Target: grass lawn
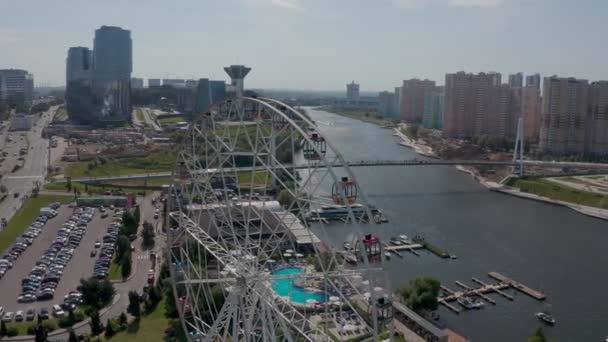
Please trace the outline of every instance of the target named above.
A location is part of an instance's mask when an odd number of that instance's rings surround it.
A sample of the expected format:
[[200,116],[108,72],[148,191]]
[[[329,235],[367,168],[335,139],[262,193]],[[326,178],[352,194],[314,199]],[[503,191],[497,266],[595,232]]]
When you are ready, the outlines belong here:
[[65,108],[58,108],[56,111],[54,116],[53,119],[54,122],[60,122],[65,121],[68,119],[67,112]]
[[185,120],[183,117],[179,116],[178,117],[160,118],[158,120],[160,124],[170,124],[180,122],[186,121]]
[[167,150],[163,150],[148,154],[147,156],[123,158],[111,159],[104,163],[98,163],[95,165],[93,161],[81,161],[71,163],[65,170],[64,174],[72,178],[87,177],[112,176],[143,173],[151,172],[150,173],[166,171],[171,171],[175,167],[176,155],[174,151]]
[[608,195],[596,194],[591,192],[579,190],[559,184],[551,182],[545,179],[531,178],[512,178],[506,183],[510,186],[520,188],[521,192],[526,192],[553,199],[567,202],[577,204],[599,208],[608,209]]
[[169,319],[165,317],[165,310],[164,299],[158,303],[158,304],[154,311],[147,315],[141,317],[138,323],[136,322],[132,323],[127,330],[119,333],[110,339],[110,341],[117,342],[131,342],[138,341],[145,342],[164,341],[164,333],[171,323]]
[[122,280],[122,273],[120,264],[114,263],[114,261],[112,261],[108,274],[109,281],[110,280]]
[[253,180],[252,177],[252,173],[249,171],[245,171],[243,172],[238,172],[237,177],[238,181],[242,188],[247,188],[247,184],[248,185],[252,183],[256,186],[264,186],[270,184],[272,178],[269,172],[265,171],[258,171],[253,174]]
[[40,195],[36,197],[28,200],[10,221],[5,229],[0,232],[0,251],[5,251],[15,240],[39,215],[40,208],[45,207],[54,202],[68,203],[73,201],[73,196],[51,195]]
[[599,188],[607,189],[607,187],[589,182],[590,181],[585,181],[585,180],[572,177],[565,177],[561,178],[556,178],[567,182],[575,183],[588,186],[593,186]]
[[141,109],[137,108],[139,109],[136,109],[136,113],[135,113],[137,120],[141,122],[141,123],[145,123],[145,120],[144,115]]

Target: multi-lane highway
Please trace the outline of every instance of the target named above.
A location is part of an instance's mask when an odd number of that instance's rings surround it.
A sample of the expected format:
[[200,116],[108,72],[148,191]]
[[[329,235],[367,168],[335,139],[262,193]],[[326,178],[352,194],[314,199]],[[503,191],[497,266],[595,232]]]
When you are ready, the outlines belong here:
[[[36,182],[43,183],[47,172],[48,152],[49,141],[41,136],[42,130],[52,119],[53,114],[57,107],[53,107],[43,114],[32,129],[28,131],[19,131],[9,132],[10,123],[5,122],[0,135],[0,149],[6,153],[5,159],[0,166],[0,173],[2,177],[0,181],[7,189],[8,196],[0,204],[0,218],[5,218],[8,222],[21,205],[25,197],[31,193],[35,186]],[[19,151],[23,148],[27,150],[27,154],[22,157]],[[22,165],[19,169],[13,172],[15,165]],[[18,160],[21,156],[24,160]],[[9,134],[11,138],[9,142]]]

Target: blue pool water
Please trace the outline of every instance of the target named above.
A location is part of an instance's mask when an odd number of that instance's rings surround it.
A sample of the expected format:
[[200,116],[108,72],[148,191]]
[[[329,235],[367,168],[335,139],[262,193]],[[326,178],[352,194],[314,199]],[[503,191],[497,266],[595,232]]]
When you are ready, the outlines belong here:
[[[297,303],[306,304],[308,299],[312,299],[323,302],[326,302],[326,294],[319,292],[312,292],[297,286],[293,283],[296,277],[292,278],[277,279],[273,281],[273,290],[280,296],[286,296],[290,297],[292,301]],[[298,267],[289,267],[278,270],[272,272],[273,275],[283,275],[298,274],[302,272],[302,269]]]

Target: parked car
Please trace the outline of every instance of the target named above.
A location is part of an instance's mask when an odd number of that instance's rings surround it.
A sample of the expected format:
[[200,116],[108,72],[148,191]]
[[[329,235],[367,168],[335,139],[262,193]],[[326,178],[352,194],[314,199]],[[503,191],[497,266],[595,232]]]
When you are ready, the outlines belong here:
[[42,307],[39,312],[38,315],[39,318],[43,320],[48,319],[49,319],[49,309],[45,307]]
[[25,318],[27,321],[31,321],[34,320],[35,316],[35,310],[32,308],[28,308],[26,312]]
[[64,317],[65,315],[65,313],[62,308],[58,305],[54,305],[53,308],[53,315],[58,318]]
[[19,322],[24,320],[24,312],[21,310],[20,310],[16,312],[15,317],[15,321]]
[[14,316],[13,312],[7,312],[3,315],[2,320],[2,321],[7,323],[12,321]]

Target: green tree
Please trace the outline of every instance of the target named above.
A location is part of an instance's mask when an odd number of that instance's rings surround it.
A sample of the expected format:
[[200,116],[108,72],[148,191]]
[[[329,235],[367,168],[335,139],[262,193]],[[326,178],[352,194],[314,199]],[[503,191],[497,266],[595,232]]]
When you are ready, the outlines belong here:
[[70,328],[69,333],[69,337],[68,342],[78,342],[78,338],[72,328],[71,330]]
[[531,337],[527,339],[527,342],[546,342],[547,340],[544,334],[542,327],[538,327],[535,331],[535,332]]
[[104,329],[103,325],[101,323],[99,313],[98,311],[93,311],[90,315],[90,321],[91,331],[93,335],[99,335]]
[[35,342],[43,342],[47,341],[48,332],[43,325],[39,324],[38,324],[36,328],[35,335]]
[[438,306],[437,298],[439,294],[440,286],[440,282],[434,278],[424,277],[420,277],[410,281],[408,285],[403,287],[399,290],[403,300],[409,308],[417,312],[429,311],[436,310]]
[[335,270],[338,265],[339,260],[338,255],[327,251],[323,251],[318,254],[318,256],[310,256],[306,259],[310,264],[314,265],[316,272],[322,272],[323,270],[327,271],[331,271]]
[[106,338],[111,338],[115,333],[115,329],[114,331],[113,325],[110,319],[108,319],[106,324],[105,333],[106,334],[104,334]]
[[0,324],[0,336],[6,336],[7,334],[7,329],[6,324],[3,320]]
[[90,306],[94,309],[98,310],[102,308],[110,303],[115,293],[114,289],[111,282],[107,279],[101,281],[95,278],[91,278],[87,279],[81,279],[81,290],[83,302],[86,305]]
[[67,192],[70,192],[72,190],[71,177],[67,177],[66,182],[66,186]]
[[279,193],[277,199],[279,203],[283,208],[287,209],[291,207],[294,199],[290,191],[286,189],[282,189]]
[[176,305],[175,298],[173,293],[172,280],[168,278],[163,281],[163,289],[165,300],[165,315],[169,318],[178,318],[178,313]]
[[127,325],[128,321],[127,314],[126,316],[125,312],[121,312],[121,313],[118,319],[119,325],[124,328]]
[[124,279],[128,278],[131,272],[132,258],[130,250],[122,257],[121,262],[121,274],[123,278]]
[[124,233],[126,236],[137,233],[137,228],[138,224],[135,220],[134,216],[129,210],[125,211],[122,218],[123,222],[122,221]]
[[116,257],[115,259],[116,263],[120,263],[124,257],[129,251],[130,253],[130,246],[131,244],[127,236],[121,234],[121,235],[118,236],[116,244]]
[[152,224],[147,221],[145,221],[143,225],[142,231],[143,243],[144,246],[149,247],[153,246],[155,241],[154,240],[155,236],[154,227]]
[[138,293],[134,291],[129,291],[128,296],[129,300],[129,304],[127,308],[127,312],[129,312],[132,316],[137,317],[139,317],[141,313],[140,306],[140,301]]
[[134,211],[133,215],[136,223],[139,224],[141,218],[140,209],[139,205],[137,205],[134,210]]

